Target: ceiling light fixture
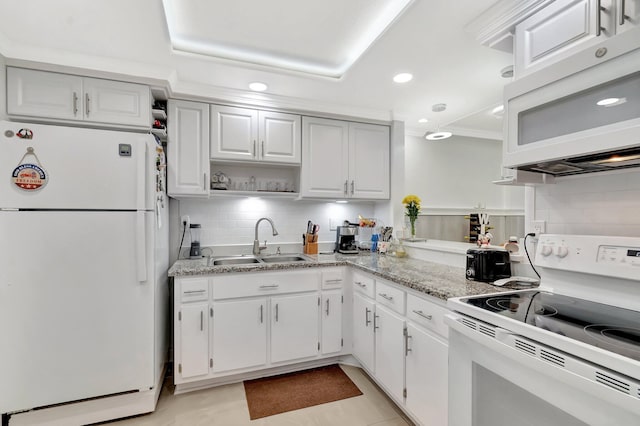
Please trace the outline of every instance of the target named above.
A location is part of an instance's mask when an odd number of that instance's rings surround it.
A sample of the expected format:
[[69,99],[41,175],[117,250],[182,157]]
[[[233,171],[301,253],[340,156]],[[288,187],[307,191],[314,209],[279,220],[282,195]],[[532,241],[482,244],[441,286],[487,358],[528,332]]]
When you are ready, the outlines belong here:
[[620,105],[626,103],[627,99],[623,97],[624,98],[620,98],[612,97],[613,98],[609,98],[601,99],[595,103],[599,106],[610,107]]
[[504,112],[504,105],[500,105],[492,109],[491,113],[492,115],[500,117],[503,116]]
[[346,204],[349,202],[346,200],[336,200],[336,203],[341,204]]
[[268,86],[264,83],[260,82],[253,82],[249,84],[249,86],[250,90],[255,91],[261,92],[267,90]]
[[513,65],[510,65],[505,67],[500,70],[500,74],[502,78],[512,78],[514,74],[514,69]]
[[405,83],[410,81],[413,79],[413,75],[409,73],[399,73],[393,77],[393,81],[397,83]]
[[420,123],[427,123],[429,120],[426,118],[422,118],[417,121]]
[[[446,131],[440,131],[438,126],[435,132],[428,131],[425,135],[425,139],[430,140],[440,140],[448,138],[452,136],[452,132]],[[441,112],[446,110],[447,104],[442,103],[432,105],[432,112]]]

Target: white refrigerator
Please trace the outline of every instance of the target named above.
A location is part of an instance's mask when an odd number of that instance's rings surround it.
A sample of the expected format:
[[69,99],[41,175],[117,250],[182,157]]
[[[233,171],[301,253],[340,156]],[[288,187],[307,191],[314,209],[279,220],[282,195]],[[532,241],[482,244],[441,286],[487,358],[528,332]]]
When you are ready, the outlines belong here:
[[167,347],[168,285],[167,281],[168,251],[167,201],[163,189],[163,155],[152,135],[126,132],[0,121],[0,414],[111,395],[152,390],[160,383]]

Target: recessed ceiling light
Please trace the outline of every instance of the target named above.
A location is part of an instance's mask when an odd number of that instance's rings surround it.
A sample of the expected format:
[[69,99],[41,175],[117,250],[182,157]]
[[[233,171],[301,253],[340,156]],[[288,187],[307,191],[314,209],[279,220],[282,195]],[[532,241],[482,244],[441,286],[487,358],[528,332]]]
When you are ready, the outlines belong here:
[[253,82],[249,84],[249,88],[253,91],[259,91],[259,92],[267,90],[268,86],[264,83],[260,82]]
[[607,98],[599,100],[596,104],[599,106],[606,106],[604,107],[616,106],[624,103],[628,100],[625,98],[617,98],[613,97],[611,98]]
[[448,138],[452,136],[452,133],[447,131],[439,131],[435,132],[429,132],[425,135],[425,139],[430,140],[439,140]]
[[427,123],[429,120],[426,118],[422,118],[417,121],[420,123]]
[[393,81],[397,83],[405,83],[411,81],[413,77],[413,75],[409,73],[399,73],[393,77]]
[[492,109],[491,114],[497,116],[502,116],[504,113],[504,105],[500,105]]

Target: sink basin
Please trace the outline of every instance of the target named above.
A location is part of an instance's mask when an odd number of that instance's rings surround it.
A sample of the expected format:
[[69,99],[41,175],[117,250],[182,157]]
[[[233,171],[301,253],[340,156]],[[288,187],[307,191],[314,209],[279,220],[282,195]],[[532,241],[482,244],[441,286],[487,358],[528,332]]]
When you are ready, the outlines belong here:
[[277,255],[275,256],[266,256],[261,258],[261,261],[267,263],[276,263],[297,262],[308,262],[309,260],[308,258],[298,255]]
[[253,257],[230,257],[226,258],[213,258],[210,263],[215,266],[222,265],[231,265],[252,264],[261,263],[257,258]]

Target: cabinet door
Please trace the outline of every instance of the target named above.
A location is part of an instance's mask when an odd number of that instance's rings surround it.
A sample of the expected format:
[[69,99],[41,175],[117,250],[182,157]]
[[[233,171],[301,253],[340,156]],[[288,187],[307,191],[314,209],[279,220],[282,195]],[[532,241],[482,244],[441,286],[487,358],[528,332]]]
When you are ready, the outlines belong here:
[[201,103],[169,100],[168,105],[168,142],[167,147],[168,155],[167,168],[168,192],[170,196],[190,196],[207,197],[209,193],[209,105]]
[[264,111],[258,111],[259,131],[259,160],[263,161],[294,164],[300,164],[301,160],[301,117],[297,115],[288,114]]
[[271,298],[271,360],[274,363],[315,356],[318,354],[318,346],[319,342],[318,333],[319,320],[318,315],[318,297],[316,293],[291,296],[280,296]]
[[640,0],[617,0],[616,5],[616,33],[621,33],[640,26]]
[[396,401],[403,401],[404,379],[404,319],[391,311],[377,304],[374,318],[375,338],[375,374],[379,381]]
[[367,370],[373,373],[375,368],[374,361],[374,329],[373,320],[375,303],[372,300],[358,293],[353,293],[353,317],[352,321],[353,331],[353,354]]
[[178,375],[183,379],[207,375],[209,371],[209,334],[208,303],[197,303],[193,304],[181,305],[179,315],[179,345],[176,349],[176,355],[178,366]]
[[342,351],[342,313],[343,309],[342,300],[342,291],[322,292],[321,311],[321,331],[322,335],[321,342],[321,352],[323,355]]
[[90,78],[83,78],[84,92],[82,101],[84,106],[84,120],[94,122],[129,125],[150,128],[151,122],[150,92],[149,87],[145,85]]
[[390,186],[389,127],[385,126],[356,123],[349,123],[349,197],[369,199],[389,199],[390,193]]
[[254,160],[258,159],[258,148],[257,144],[258,136],[258,114],[256,110],[225,106],[211,105],[211,145],[210,154],[212,159],[250,160]]
[[213,318],[212,347],[213,369],[214,373],[238,369],[261,366],[266,364],[267,338],[267,298],[249,300],[238,300],[226,302],[213,303]]
[[11,67],[7,67],[7,112],[11,115],[29,116],[47,118],[77,120],[82,120],[83,116],[82,105],[82,78],[76,76]]
[[406,356],[406,407],[423,425],[447,425],[448,387],[448,345],[413,325],[407,325],[408,349]]
[[[516,26],[515,47],[515,73],[518,78],[566,57],[570,54],[601,41],[600,38],[611,36],[614,32],[612,13],[598,10],[599,0],[569,0],[555,2],[539,11]],[[599,15],[601,19],[601,26],[606,29],[598,33],[597,19]],[[602,6],[610,9],[610,0],[602,0]]]
[[348,180],[348,123],[343,121],[308,117],[303,117],[302,122],[303,131],[302,140],[301,195],[307,197],[330,198],[347,198]]

